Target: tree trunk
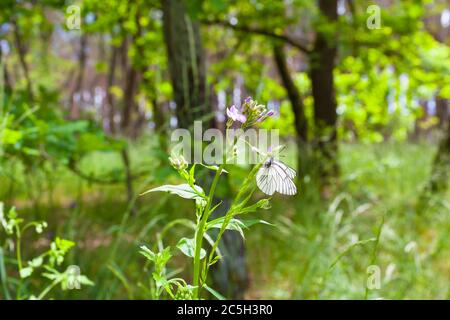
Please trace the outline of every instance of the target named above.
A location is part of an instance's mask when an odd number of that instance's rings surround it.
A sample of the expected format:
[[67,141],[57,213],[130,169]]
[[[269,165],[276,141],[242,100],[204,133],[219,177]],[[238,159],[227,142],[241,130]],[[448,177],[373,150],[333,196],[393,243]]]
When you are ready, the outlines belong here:
[[434,160],[433,165],[432,171],[429,183],[429,191],[433,192],[438,192],[446,190],[448,188],[448,184],[450,177],[450,117],[448,117],[447,124],[446,132],[440,144],[436,155]]
[[[149,101],[151,101],[153,109],[153,121],[155,125],[155,133],[157,134],[160,148],[165,151],[167,150],[166,127],[166,122],[163,107],[160,102],[158,98],[158,94],[155,83],[151,81],[145,76],[149,68],[149,64],[145,63],[146,59],[146,48],[144,42],[136,41],[136,47],[138,52],[140,56],[140,60],[144,62],[140,64],[140,68],[142,76],[142,84],[146,95]],[[138,40],[143,38],[143,32],[141,24],[139,22],[140,15],[138,10],[135,18],[137,27],[137,36]]]
[[[78,73],[75,84],[70,97],[70,119],[78,119],[80,116],[80,102],[82,97],[81,90],[82,92],[82,87],[84,76],[84,72],[86,63],[86,59],[87,35],[83,33],[80,39],[80,49],[78,57],[79,68]],[[75,99],[75,94],[80,93],[80,101],[76,102]]]
[[206,84],[204,60],[200,38],[199,25],[198,21],[193,21],[188,15],[184,0],[162,0],[163,18],[163,27],[166,46],[168,54],[168,60],[169,68],[173,89],[174,98],[176,105],[176,113],[179,127],[184,128],[188,128],[192,126],[194,120],[199,120],[209,113],[206,96]]
[[[212,114],[207,96],[205,68],[198,21],[194,21],[189,17],[185,6],[186,2],[182,0],[162,0],[164,34],[168,56],[168,61],[173,90],[174,99],[176,104],[176,114],[178,122],[178,127],[189,129],[195,120],[204,120],[203,128],[213,127],[213,117],[207,117]],[[248,275],[245,262],[244,245],[242,240],[237,232],[226,231],[220,248],[228,254],[220,262],[215,265],[216,270],[212,274],[212,280],[216,289],[230,298],[238,298],[243,296],[248,282]],[[224,196],[221,210],[227,211],[228,196]],[[207,178],[204,180],[212,180]]]
[[23,71],[27,89],[28,97],[28,98],[31,103],[34,99],[34,95],[31,80],[29,73],[29,68],[25,58],[26,58],[26,52],[27,50],[23,42],[22,36],[21,36],[20,32],[19,27],[15,19],[13,19],[14,33],[14,39],[18,54],[21,67]]
[[129,209],[134,217],[137,213],[136,207],[133,199],[134,199],[133,179],[131,171],[131,166],[130,161],[129,152],[127,148],[125,148],[121,150],[122,163],[123,162],[125,174],[125,180],[127,195],[127,204],[133,206]]
[[124,133],[130,135],[131,133],[131,126],[133,119],[133,114],[136,108],[135,96],[136,92],[138,77],[138,73],[134,66],[130,62],[127,69],[125,81],[124,100],[123,110],[122,115],[122,129]]
[[447,122],[449,115],[448,100],[444,99],[440,97],[436,97],[435,101],[436,103],[436,114],[439,120],[439,127],[445,130],[445,126]]
[[304,142],[308,142],[307,121],[305,115],[304,109],[305,109],[302,99],[296,86],[291,76],[286,62],[286,57],[282,45],[276,43],[273,48],[274,56],[276,65],[282,81],[290,101],[295,120],[294,123],[297,135],[300,141]]
[[297,147],[298,153],[297,162],[297,166],[299,177],[303,177],[307,170],[306,170],[308,154],[308,126],[303,101],[297,88],[291,76],[287,65],[285,53],[282,45],[278,43],[275,43],[273,48],[274,60],[291,104],[292,110],[294,114],[294,124],[296,132]]
[[117,60],[118,52],[119,49],[113,45],[111,47],[111,54],[108,73],[106,92],[107,115],[108,119],[108,129],[111,134],[115,134],[115,124],[114,119],[115,115],[114,102],[114,98],[112,93],[110,89],[114,85],[115,77],[115,68]]
[[[316,134],[319,154],[321,158],[318,163],[320,163],[319,172],[326,182],[330,176],[336,175],[338,170],[337,161],[337,122],[336,103],[333,73],[337,51],[334,37],[319,30],[317,33],[313,49],[310,55],[310,74],[314,104],[314,114]],[[331,23],[337,22],[337,0],[319,0],[319,8],[322,15]]]
[[0,77],[3,77],[3,83],[5,91],[5,92],[9,94],[11,91],[11,86],[10,79],[7,67],[6,60],[3,55],[2,47],[0,44],[0,66],[4,69],[0,70],[0,73],[1,71]]

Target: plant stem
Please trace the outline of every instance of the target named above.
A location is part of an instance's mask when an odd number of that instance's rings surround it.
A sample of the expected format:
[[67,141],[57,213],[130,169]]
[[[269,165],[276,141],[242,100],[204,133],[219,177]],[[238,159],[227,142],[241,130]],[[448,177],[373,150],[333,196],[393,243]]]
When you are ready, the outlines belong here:
[[197,227],[195,235],[195,246],[193,278],[194,292],[194,299],[199,299],[200,285],[199,277],[200,275],[200,256],[205,229],[205,226],[209,216],[211,204],[213,199],[216,187],[221,173],[224,167],[224,164],[221,164],[216,173],[209,192],[208,196],[208,200],[200,220]]
[[50,292],[60,281],[58,280],[59,281],[55,281],[50,284],[50,285],[45,288],[37,298],[38,300],[42,300],[46,294]]
[[[371,265],[374,265],[376,261],[379,244],[382,230],[383,228],[385,219],[383,214],[381,221],[381,222],[376,235],[376,239],[372,253],[370,266]],[[364,299],[367,300],[369,295],[369,288],[366,282],[365,284],[365,290]]]
[[20,299],[20,294],[22,286],[22,280],[21,273],[22,267],[21,248],[21,232],[20,228],[16,226],[16,239],[17,237],[16,244],[16,256],[19,272],[19,282],[17,291],[16,296],[17,299]]
[[[261,164],[254,166],[250,173],[245,180],[237,195],[233,201],[230,208],[224,216],[224,220],[220,229],[217,237],[213,245],[209,256],[207,261],[207,265],[204,271],[204,278],[206,279],[208,272],[208,266],[212,261],[214,257],[215,252],[219,245],[221,238],[229,223],[232,218],[235,214],[236,209],[236,205],[247,190],[250,184],[254,177],[261,166]],[[249,197],[253,194],[256,189],[254,188],[250,193]]]
[[21,240],[20,235],[17,239],[16,246],[16,255],[18,266],[19,272],[19,274],[22,269],[21,249]]
[[16,228],[16,257],[18,265],[19,273],[21,272],[23,266],[22,266],[21,247],[21,236],[26,229],[31,225],[29,224],[28,224],[21,230],[17,225]]
[[3,293],[6,300],[10,300],[11,298],[11,296],[8,287],[8,282],[5,265],[4,256],[2,247],[0,247],[0,280],[2,284],[3,289]]

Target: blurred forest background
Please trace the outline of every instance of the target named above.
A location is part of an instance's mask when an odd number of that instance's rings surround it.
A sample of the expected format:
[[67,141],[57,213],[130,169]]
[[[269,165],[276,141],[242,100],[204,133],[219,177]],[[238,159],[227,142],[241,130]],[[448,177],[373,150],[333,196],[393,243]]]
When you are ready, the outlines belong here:
[[[450,112],[450,2],[446,0],[278,0],[81,0],[76,2],[55,0],[1,0],[0,11],[0,200],[7,209],[13,206],[24,219],[48,221],[48,227],[41,235],[27,233],[22,240],[24,261],[47,246],[56,234],[77,243],[64,263],[77,265],[96,285],[74,290],[52,292],[52,298],[104,299],[119,298],[150,298],[146,288],[151,276],[151,269],[137,252],[141,243],[155,243],[156,237],[171,220],[193,214],[193,206],[165,194],[138,197],[147,188],[179,179],[168,162],[169,134],[173,128],[191,128],[194,120],[203,120],[203,127],[224,128],[226,108],[250,96],[277,113],[260,126],[279,130],[288,150],[283,161],[297,169],[299,193],[294,197],[274,197],[271,210],[254,213],[277,226],[254,226],[244,242],[231,231],[225,242],[229,257],[215,271],[214,287],[228,298],[279,299],[351,299],[374,298],[399,299],[448,299],[450,271]],[[15,257],[7,257],[12,245],[0,231],[2,298],[7,298],[9,288],[16,285],[4,275],[14,275]],[[249,168],[239,167],[220,192],[225,196],[234,194]],[[379,266],[382,286],[377,290],[366,289],[368,265]],[[170,271],[183,274],[192,266],[180,257]],[[170,230],[165,241],[170,244],[173,233],[185,233],[182,227]],[[39,279],[30,279],[27,286],[42,285]],[[376,243],[364,241],[376,237]]]

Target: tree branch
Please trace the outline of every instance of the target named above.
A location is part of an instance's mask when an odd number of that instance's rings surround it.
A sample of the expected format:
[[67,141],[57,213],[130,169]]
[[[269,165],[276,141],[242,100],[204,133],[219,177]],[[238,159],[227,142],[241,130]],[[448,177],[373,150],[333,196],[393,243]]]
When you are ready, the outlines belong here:
[[199,21],[206,25],[214,25],[232,29],[237,31],[251,33],[266,36],[275,39],[280,40],[305,53],[308,54],[312,51],[308,47],[297,40],[290,37],[286,35],[281,34],[277,34],[269,30],[262,28],[245,25],[231,24],[230,22],[219,20],[213,20],[203,19]]
[[106,185],[116,184],[121,183],[128,182],[132,180],[140,178],[148,174],[148,172],[138,172],[133,174],[127,169],[126,177],[117,177],[107,178],[97,177],[92,174],[88,174],[83,172],[77,167],[74,159],[70,159],[69,163],[67,167],[70,171],[84,180],[88,181],[88,182],[97,184]]

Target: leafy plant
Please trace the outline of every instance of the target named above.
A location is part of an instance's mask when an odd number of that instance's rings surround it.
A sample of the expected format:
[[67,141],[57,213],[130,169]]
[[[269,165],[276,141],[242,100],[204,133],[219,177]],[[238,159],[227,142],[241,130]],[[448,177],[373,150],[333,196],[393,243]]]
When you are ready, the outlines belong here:
[[[190,227],[194,232],[193,237],[181,237],[176,246],[184,255],[193,260],[193,284],[188,284],[185,280],[178,278],[170,278],[164,268],[172,256],[172,247],[163,247],[160,235],[158,252],[154,252],[144,245],[139,252],[155,265],[155,270],[152,275],[156,285],[156,298],[161,296],[163,289],[172,299],[200,299],[203,287],[219,299],[224,297],[206,284],[210,268],[223,257],[219,248],[220,241],[225,231],[230,230],[237,231],[244,237],[244,230],[257,223],[270,224],[263,220],[257,219],[244,220],[239,217],[258,210],[270,208],[269,199],[263,199],[248,205],[256,189],[255,177],[266,157],[252,168],[240,187],[238,193],[233,200],[230,207],[223,216],[213,219],[211,214],[217,210],[221,203],[214,203],[216,189],[221,176],[228,173],[224,168],[226,162],[236,156],[235,146],[240,137],[235,137],[233,142],[224,155],[224,160],[220,166],[201,165],[215,172],[208,194],[201,186],[196,184],[196,163],[189,166],[182,155],[169,157],[171,163],[185,183],[178,185],[166,185],[148,190],[142,194],[153,192],[168,192],[189,200],[195,200],[195,221],[184,219],[177,220],[163,231],[180,223]],[[273,114],[263,106],[258,104],[250,98],[246,98],[241,111],[234,107],[226,111],[229,117],[227,124],[228,129],[235,123],[239,123],[240,128],[245,130],[255,123],[263,120]],[[213,229],[219,229],[215,239],[209,232]],[[209,243],[210,249],[204,248],[204,239]]]
[[[0,269],[1,279],[4,294],[7,299],[11,298],[10,285],[15,283],[16,299],[44,299],[52,289],[59,284],[62,290],[73,289],[74,281],[77,285],[93,285],[93,282],[88,279],[85,275],[78,274],[74,274],[72,267],[65,270],[61,270],[62,265],[68,252],[75,246],[74,242],[57,237],[51,242],[48,250],[26,262],[24,262],[21,251],[23,236],[25,232],[33,228],[37,234],[41,234],[47,226],[46,221],[33,221],[26,223],[24,219],[19,217],[14,207],[9,210],[5,215],[3,202],[0,202],[0,223],[6,234],[6,238],[2,247],[0,247]],[[9,278],[6,273],[4,249],[3,248],[7,243],[15,254],[15,261],[12,263],[17,266],[17,279]],[[45,288],[36,295],[32,293],[28,286],[32,281],[25,282],[30,279],[36,274],[38,270],[42,270],[40,277],[51,281]]]

